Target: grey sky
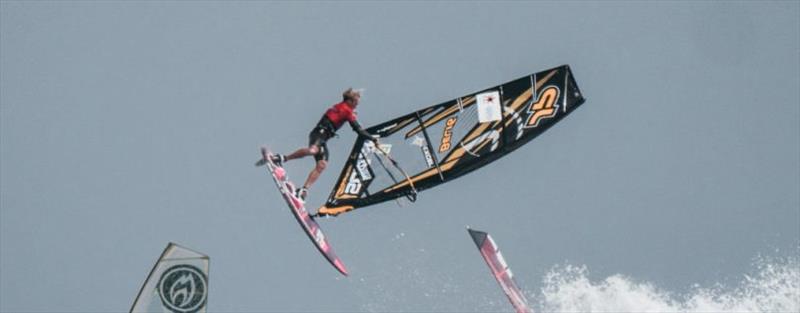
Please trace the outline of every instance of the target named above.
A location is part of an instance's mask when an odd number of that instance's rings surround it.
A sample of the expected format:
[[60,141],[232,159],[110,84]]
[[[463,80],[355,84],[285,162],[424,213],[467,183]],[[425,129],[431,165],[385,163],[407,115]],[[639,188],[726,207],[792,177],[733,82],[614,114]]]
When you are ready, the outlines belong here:
[[[214,312],[399,310],[420,311],[508,310],[503,299],[463,226],[489,231],[503,249],[521,287],[536,291],[545,272],[558,263],[586,264],[597,278],[619,273],[653,282],[680,294],[695,284],[726,282],[747,272],[755,256],[797,254],[800,235],[800,8],[798,1],[521,2],[93,2],[1,1],[0,12],[0,312],[35,311],[119,312],[127,310],[157,255],[170,240],[211,256],[209,309]],[[322,112],[348,86],[367,88],[358,117],[367,125],[567,62],[588,102],[573,114],[523,148],[481,170],[421,194],[417,204],[400,208],[392,202],[320,222],[353,276],[344,279],[320,257],[291,216],[263,170],[252,168],[261,143],[283,152],[305,143],[307,134]],[[355,135],[346,128],[331,143],[331,165],[313,189],[307,204],[312,210],[324,201]],[[301,181],[313,164],[306,160],[288,164],[291,179]]]

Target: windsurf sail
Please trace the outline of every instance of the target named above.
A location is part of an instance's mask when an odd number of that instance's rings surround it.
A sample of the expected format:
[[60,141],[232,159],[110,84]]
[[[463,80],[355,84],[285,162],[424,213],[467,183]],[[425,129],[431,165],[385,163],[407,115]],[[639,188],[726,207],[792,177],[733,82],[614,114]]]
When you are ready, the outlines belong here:
[[481,231],[473,230],[468,227],[467,229],[474,242],[477,246],[482,256],[489,267],[493,275],[509,299],[512,305],[518,313],[533,313],[523,294],[516,284],[513,279],[513,275],[505,260],[499,250],[499,249],[489,234]]
[[513,151],[536,137],[581,105],[584,101],[568,65],[540,72],[422,109],[368,128],[367,132],[379,138],[379,146],[364,138],[357,138],[346,162],[326,202],[318,211],[318,215],[336,215],[359,208],[403,197],[416,198],[417,192],[448,182],[481,167]]
[[147,312],[158,313],[205,313],[208,297],[208,287],[209,257],[203,254],[178,245],[174,243],[169,243],[151,270],[132,305],[131,313]]

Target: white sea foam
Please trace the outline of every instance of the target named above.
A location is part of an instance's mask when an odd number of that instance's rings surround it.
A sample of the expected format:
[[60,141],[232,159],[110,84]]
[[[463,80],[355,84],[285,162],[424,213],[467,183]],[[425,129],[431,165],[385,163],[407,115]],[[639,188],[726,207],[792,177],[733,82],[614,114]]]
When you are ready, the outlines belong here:
[[[551,268],[540,281],[526,281],[525,266],[512,264],[518,285],[530,288],[524,292],[536,312],[794,312],[800,313],[800,262],[797,256],[780,258],[762,257],[755,261],[751,270],[738,276],[726,278],[731,284],[716,283],[711,286],[687,285],[688,289],[677,292],[660,288],[656,282],[646,282],[620,273],[603,279],[591,280],[589,265],[558,265]],[[457,278],[440,273],[434,260],[425,257],[422,251],[418,257],[410,259],[410,263],[359,281],[357,289],[364,299],[361,310],[373,312],[512,312],[513,308],[488,273],[479,273],[484,279],[465,284]]]
[[762,259],[756,262],[755,274],[743,275],[737,286],[727,286],[719,285],[711,287],[694,286],[688,295],[677,296],[648,282],[638,282],[631,278],[620,275],[614,275],[599,281],[590,281],[587,266],[566,265],[554,267],[544,278],[541,294],[531,296],[538,301],[538,311],[549,312],[800,312],[800,267],[797,259]]

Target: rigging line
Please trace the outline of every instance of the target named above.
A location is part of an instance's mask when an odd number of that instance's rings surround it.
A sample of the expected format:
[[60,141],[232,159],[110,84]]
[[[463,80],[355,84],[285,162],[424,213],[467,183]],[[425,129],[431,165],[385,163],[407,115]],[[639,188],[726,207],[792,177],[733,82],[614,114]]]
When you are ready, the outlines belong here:
[[[458,129],[459,133],[462,133],[462,130],[465,134],[463,135],[466,136],[472,128],[476,127],[477,118],[478,114],[477,110],[470,110],[464,118],[468,120],[462,122]],[[480,157],[480,155],[473,152],[465,146],[463,140],[458,143],[464,150],[466,152],[474,157]]]
[[466,111],[462,110],[458,115],[458,119],[457,126],[452,130],[459,133],[467,132],[473,128],[476,123],[477,125],[478,118],[478,114],[477,107],[473,106],[474,109],[467,108]]
[[[386,166],[381,157],[377,157],[379,158],[376,158],[381,166],[387,173],[395,184],[399,183],[393,174]],[[399,206],[403,206],[401,202],[400,203],[399,199],[400,198],[396,199],[395,200]]]
[[411,189],[411,194],[407,194],[406,197],[409,201],[414,202],[416,201],[417,190],[413,182],[409,176],[399,165],[396,160],[395,160],[385,151],[378,145],[375,145],[376,149],[382,153],[394,166],[396,168],[403,174],[408,182]]

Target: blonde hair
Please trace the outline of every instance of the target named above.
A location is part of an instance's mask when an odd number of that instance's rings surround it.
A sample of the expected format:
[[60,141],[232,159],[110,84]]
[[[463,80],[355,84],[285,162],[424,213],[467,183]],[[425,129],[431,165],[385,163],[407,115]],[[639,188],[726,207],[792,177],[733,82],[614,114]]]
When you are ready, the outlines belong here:
[[344,91],[342,95],[344,100],[352,99],[361,96],[361,91],[357,89],[353,89],[352,87]]

